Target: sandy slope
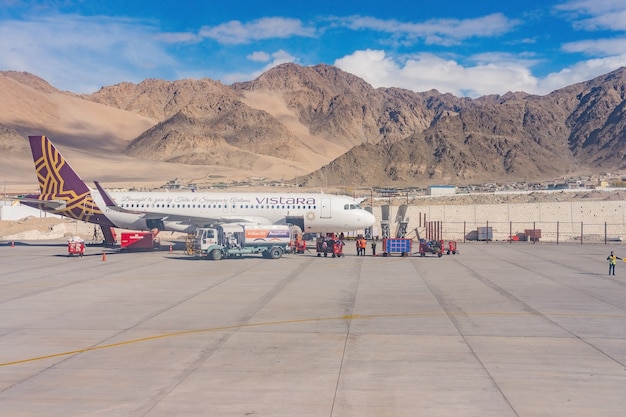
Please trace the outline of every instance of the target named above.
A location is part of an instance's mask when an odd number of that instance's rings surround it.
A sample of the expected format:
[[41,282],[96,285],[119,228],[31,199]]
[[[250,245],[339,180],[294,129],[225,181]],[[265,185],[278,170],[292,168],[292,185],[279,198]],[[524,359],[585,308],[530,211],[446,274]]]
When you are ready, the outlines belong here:
[[[121,154],[127,144],[153,125],[155,121],[134,113],[120,110],[84,100],[77,96],[53,90],[42,91],[20,83],[10,78],[0,75],[0,90],[5,98],[0,101],[0,124],[15,129],[26,142],[29,135],[48,135],[66,159],[82,178],[88,181],[98,180],[108,187],[155,187],[177,178],[183,182],[211,175],[228,179],[241,180],[251,176],[261,176],[272,179],[291,178],[317,168],[325,163],[323,157],[311,159],[303,155],[300,162],[287,166],[285,162],[276,158],[271,158],[255,172],[214,165],[184,165],[135,159]],[[0,192],[18,193],[35,191],[37,186],[31,154],[27,151],[17,154],[0,154]],[[340,150],[333,149],[322,152],[333,154]],[[274,99],[273,104],[281,104]],[[259,106],[260,100],[254,102]]]

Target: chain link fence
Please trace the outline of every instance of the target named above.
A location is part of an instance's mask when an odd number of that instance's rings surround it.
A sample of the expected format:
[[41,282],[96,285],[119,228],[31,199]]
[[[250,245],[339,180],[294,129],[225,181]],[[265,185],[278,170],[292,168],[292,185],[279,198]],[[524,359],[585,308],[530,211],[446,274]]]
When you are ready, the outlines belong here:
[[466,221],[460,222],[441,222],[436,229],[441,231],[439,236],[444,240],[469,241],[483,240],[496,241],[518,241],[564,243],[598,243],[621,242],[623,237],[626,237],[626,224],[620,223],[564,222],[560,221],[552,222],[545,221],[523,222],[470,222]]

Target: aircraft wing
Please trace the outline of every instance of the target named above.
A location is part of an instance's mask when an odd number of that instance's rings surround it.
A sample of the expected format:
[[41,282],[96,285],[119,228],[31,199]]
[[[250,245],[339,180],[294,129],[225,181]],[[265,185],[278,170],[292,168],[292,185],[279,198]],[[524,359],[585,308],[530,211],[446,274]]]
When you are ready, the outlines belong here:
[[107,207],[112,210],[139,215],[146,219],[157,219],[166,220],[169,222],[175,222],[183,224],[192,224],[202,226],[209,224],[222,223],[239,223],[262,224],[271,224],[271,221],[264,217],[260,216],[244,216],[230,215],[211,217],[203,217],[179,215],[175,214],[151,210],[147,211],[130,210],[119,206],[97,181],[94,182]]

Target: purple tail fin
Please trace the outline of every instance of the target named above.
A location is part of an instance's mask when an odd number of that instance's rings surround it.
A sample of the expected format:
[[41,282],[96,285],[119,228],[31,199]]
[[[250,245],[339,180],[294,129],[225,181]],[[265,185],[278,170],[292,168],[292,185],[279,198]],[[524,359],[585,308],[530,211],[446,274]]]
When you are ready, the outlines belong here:
[[48,211],[79,220],[101,224],[110,224],[94,201],[89,188],[70,166],[46,136],[29,136],[29,139],[41,194],[34,196],[40,202],[37,206]]

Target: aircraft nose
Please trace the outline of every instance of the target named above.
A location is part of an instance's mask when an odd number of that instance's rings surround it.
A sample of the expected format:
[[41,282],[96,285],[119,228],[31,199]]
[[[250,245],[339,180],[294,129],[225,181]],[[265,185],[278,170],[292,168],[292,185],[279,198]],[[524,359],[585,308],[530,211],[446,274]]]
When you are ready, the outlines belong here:
[[365,211],[364,210],[362,218],[363,216],[364,227],[370,227],[374,225],[375,221],[376,220],[374,215],[371,213],[367,211]]

